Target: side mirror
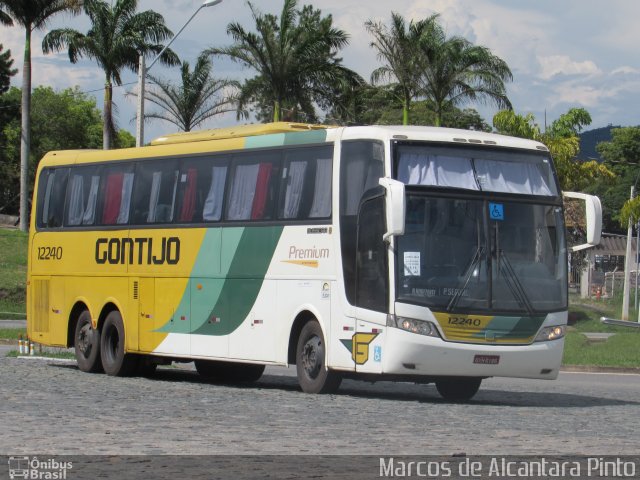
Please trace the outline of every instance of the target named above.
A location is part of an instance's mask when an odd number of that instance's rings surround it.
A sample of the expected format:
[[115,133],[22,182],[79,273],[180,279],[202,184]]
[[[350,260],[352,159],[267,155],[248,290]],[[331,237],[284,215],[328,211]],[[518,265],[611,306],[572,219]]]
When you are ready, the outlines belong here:
[[403,235],[405,230],[405,211],[406,207],[405,196],[405,184],[387,177],[379,178],[379,184],[385,188],[386,192],[385,200],[386,212],[386,225],[387,231],[383,236],[383,241],[387,241],[391,236],[398,235]]
[[600,200],[597,196],[574,192],[563,192],[563,198],[577,199],[584,202],[584,213],[586,217],[586,244],[572,246],[570,251],[578,251],[598,245],[600,243],[602,227],[602,208]]

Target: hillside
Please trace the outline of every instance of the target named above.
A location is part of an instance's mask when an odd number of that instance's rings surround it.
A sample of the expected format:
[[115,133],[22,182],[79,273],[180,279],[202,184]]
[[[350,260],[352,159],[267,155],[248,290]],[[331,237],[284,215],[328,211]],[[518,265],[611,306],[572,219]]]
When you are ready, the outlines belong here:
[[579,158],[582,160],[590,160],[594,159],[599,162],[602,160],[596,150],[596,146],[598,143],[611,140],[611,129],[615,128],[619,128],[619,126],[615,126],[609,125],[609,126],[586,131],[580,134],[580,151]]

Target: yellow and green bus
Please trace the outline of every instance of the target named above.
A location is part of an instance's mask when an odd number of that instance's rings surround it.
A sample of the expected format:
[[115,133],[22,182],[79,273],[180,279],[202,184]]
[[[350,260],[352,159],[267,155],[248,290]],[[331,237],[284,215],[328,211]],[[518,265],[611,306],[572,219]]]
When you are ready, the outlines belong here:
[[[299,384],[304,392],[322,393],[337,390],[342,377],[434,383],[446,399],[471,399],[485,377],[500,376],[552,379],[558,376],[567,321],[567,254],[562,197],[547,147],[537,142],[480,132],[438,128],[389,126],[335,127],[289,123],[274,123],[169,135],[141,148],[103,151],[51,151],[41,161],[37,171],[30,230],[27,292],[29,338],[41,344],[75,348],[79,370],[119,376],[152,373],[158,364],[193,361],[199,374],[220,382],[257,381],[267,366],[296,365]],[[598,243],[601,212],[598,198],[583,195],[589,215],[589,243]]]

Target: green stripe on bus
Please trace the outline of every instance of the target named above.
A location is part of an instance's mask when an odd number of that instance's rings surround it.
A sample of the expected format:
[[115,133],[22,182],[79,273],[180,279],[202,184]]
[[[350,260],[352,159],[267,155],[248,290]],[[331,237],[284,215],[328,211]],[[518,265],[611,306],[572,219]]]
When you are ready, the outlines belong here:
[[[225,280],[217,299],[211,301],[210,313],[202,325],[192,330],[192,333],[207,335],[227,335],[237,329],[247,317],[254,305],[260,291],[269,266],[283,230],[283,225],[273,227],[249,227],[245,228],[240,240]],[[203,304],[198,309],[202,311]]]
[[487,326],[485,329],[473,335],[476,338],[485,338],[487,332],[491,332],[495,334],[496,340],[505,339],[526,339],[536,334],[540,328],[546,317],[516,317],[496,316]]

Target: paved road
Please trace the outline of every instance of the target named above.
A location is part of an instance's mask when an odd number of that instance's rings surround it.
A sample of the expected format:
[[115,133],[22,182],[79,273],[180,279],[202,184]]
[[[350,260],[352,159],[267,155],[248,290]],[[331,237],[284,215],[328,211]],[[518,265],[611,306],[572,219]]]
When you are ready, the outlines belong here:
[[448,455],[464,452],[468,454],[636,454],[638,450],[638,419],[640,415],[640,375],[573,374],[563,373],[556,382],[507,379],[488,379],[470,404],[453,404],[442,401],[433,386],[345,381],[337,395],[321,396],[301,394],[289,369],[270,369],[254,387],[224,386],[202,382],[194,371],[171,368],[161,369],[154,379],[132,378],[112,378],[102,374],[83,374],[73,365],[26,359],[1,358],[0,363],[0,424],[4,428],[0,441],[0,454],[169,454],[389,454]]

